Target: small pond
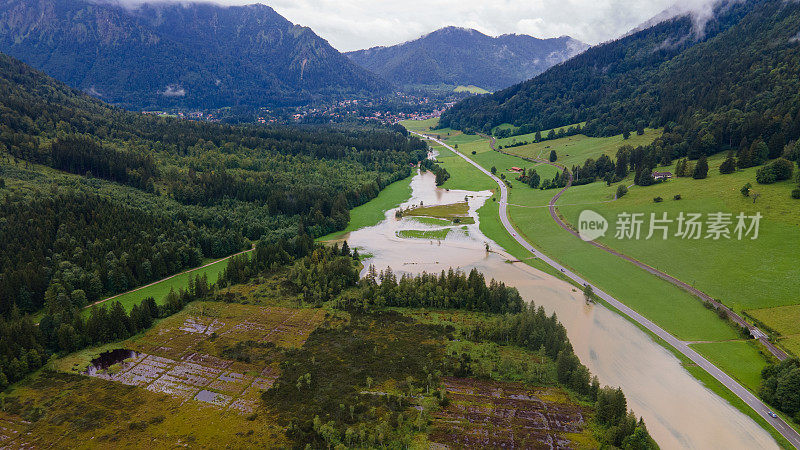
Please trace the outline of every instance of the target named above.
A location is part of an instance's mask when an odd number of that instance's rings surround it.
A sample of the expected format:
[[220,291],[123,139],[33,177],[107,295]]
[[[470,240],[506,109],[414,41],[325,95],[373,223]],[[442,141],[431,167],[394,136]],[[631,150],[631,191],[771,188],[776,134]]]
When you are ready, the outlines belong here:
[[90,376],[96,376],[97,372],[102,371],[106,371],[109,367],[122,362],[130,358],[134,358],[138,356],[138,353],[134,351],[120,348],[107,351],[102,353],[95,358],[91,360],[90,364],[83,374]]

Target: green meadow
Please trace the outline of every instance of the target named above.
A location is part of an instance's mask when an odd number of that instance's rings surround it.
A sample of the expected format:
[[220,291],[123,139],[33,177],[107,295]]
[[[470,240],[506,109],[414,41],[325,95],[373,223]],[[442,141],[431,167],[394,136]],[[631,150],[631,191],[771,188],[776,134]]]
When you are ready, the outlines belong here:
[[412,177],[410,177],[391,184],[381,191],[376,198],[364,204],[350,210],[350,221],[345,229],[316,239],[319,241],[326,241],[336,239],[347,233],[362,228],[376,225],[385,219],[385,211],[396,207],[410,198],[411,192],[410,184]]
[[226,269],[228,262],[228,258],[225,258],[203,267],[190,270],[142,288],[130,291],[109,299],[103,300],[103,302],[97,305],[88,307],[84,310],[84,314],[88,314],[89,310],[100,305],[104,305],[109,308],[112,303],[119,301],[124,306],[127,311],[147,297],[153,297],[157,304],[161,304],[171,290],[185,289],[189,285],[189,280],[197,276],[207,275],[209,283],[216,282],[220,274]]
[[463,92],[467,92],[473,94],[487,94],[491,92],[487,90],[473,85],[466,86],[460,85],[454,89],[454,92],[460,93]]
[[[738,311],[794,304],[799,300],[796,295],[800,286],[796,263],[800,248],[800,231],[797,205],[791,205],[790,192],[794,184],[787,181],[770,185],[755,185],[755,167],[727,175],[720,175],[717,169],[721,156],[710,159],[711,168],[708,179],[677,178],[657,185],[645,187],[633,186],[623,198],[612,202],[616,186],[607,187],[602,182],[569,189],[559,202],[559,209],[569,223],[576,224],[581,210],[590,209],[603,215],[610,223],[610,232],[599,241],[693,285]],[[663,233],[654,233],[653,239],[647,239],[652,213],[659,219],[666,213],[668,219],[676,220],[680,213],[701,213],[704,220],[713,212],[731,214],[731,238],[707,238],[707,229],[703,230],[701,239],[684,239],[675,236],[678,226],[674,221],[670,226],[668,238],[663,240]],[[644,218],[641,239],[617,239],[612,231],[620,213],[642,213]],[[743,235],[741,240],[733,233],[740,213],[750,216],[761,214],[758,239]],[[752,197],[744,197],[738,190],[749,181],[761,195],[754,204]],[[657,197],[663,198],[663,202],[654,202]],[[673,199],[680,194],[680,200]]]
[[421,239],[440,240],[444,240],[448,235],[451,230],[450,228],[442,228],[444,229],[426,230],[399,230],[397,233],[398,237],[405,238]]
[[[600,241],[692,284],[739,311],[795,303],[790,294],[797,291],[798,277],[791,277],[793,255],[797,254],[800,238],[787,242],[786,237],[797,233],[798,215],[788,194],[792,184],[787,182],[764,186],[754,183],[755,169],[748,169],[729,175],[720,175],[717,169],[722,157],[711,158],[709,176],[705,181],[682,178],[648,187],[631,187],[629,194],[613,202],[616,187],[599,183],[570,188],[559,202],[559,210],[568,222],[575,223],[581,210],[590,208],[613,220],[620,211],[675,215],[682,210],[689,212],[742,212],[751,215],[758,211],[765,216],[761,222],[759,239],[755,240],[635,240],[625,241],[614,239],[613,230]],[[735,331],[703,306],[698,299],[614,256],[585,244],[562,230],[551,220],[546,205],[555,192],[534,190],[513,180],[516,175],[506,171],[510,166],[537,168],[543,177],[551,177],[557,169],[543,167],[492,151],[485,138],[454,133],[447,141],[450,145],[458,144],[460,151],[486,168],[494,167],[510,181],[510,216],[517,230],[537,247],[586,276],[681,339],[721,341],[737,337]],[[613,156],[620,144],[643,145],[658,136],[656,130],[647,130],[644,136],[597,138],[576,136],[507,149],[516,153],[536,156],[548,145],[560,155],[559,162],[581,164],[588,157]],[[501,245],[515,247],[498,222],[493,222],[485,212],[498,208],[488,203],[480,212],[482,230]],[[484,189],[486,184],[474,178],[477,172],[459,164],[449,184],[466,189]],[[754,190],[760,194],[755,204],[738,191],[748,181],[755,185]],[[756,353],[748,356],[752,367],[763,367],[766,361]],[[774,315],[762,312],[760,320],[768,324]],[[794,336],[787,336],[784,343],[787,348],[792,345]],[[444,166],[450,171],[449,160],[441,158]],[[655,204],[653,197],[662,197],[665,201]],[[672,200],[676,194],[681,194],[681,200]],[[632,178],[622,183],[632,185]],[[761,261],[771,261],[765,268]],[[674,171],[674,167],[658,169]],[[732,257],[719,258],[723,253]],[[436,126],[429,122],[424,127]]]
[[[457,135],[447,140],[448,144],[458,143],[460,151],[486,168],[495,167],[498,175],[505,174],[512,187],[509,191],[509,212],[512,223],[520,234],[540,250],[589,279],[605,291],[619,299],[682,340],[710,342],[714,344],[697,344],[697,350],[726,370],[751,389],[757,389],[757,375],[768,362],[756,347],[743,347],[751,344],[735,341],[741,337],[733,327],[718,318],[715,312],[705,308],[697,298],[619,258],[585,243],[560,228],[551,218],[547,206],[549,200],[557,191],[532,189],[512,179],[517,176],[506,171],[511,166],[531,168],[537,165],[514,157],[491,151],[488,140],[475,136]],[[604,214],[609,204],[618,207],[625,202],[635,204],[634,200],[641,194],[649,201],[638,200],[643,207],[663,206],[672,200],[674,193],[658,204],[653,204],[651,193],[636,194],[638,187],[631,188],[631,192],[617,202],[612,202],[616,186],[607,187],[603,182],[569,189],[560,201],[560,205],[581,204],[574,206],[561,206],[560,210],[569,221],[575,221],[582,207],[590,207]],[[491,200],[479,210],[482,232],[516,256],[535,266],[543,264],[535,259],[526,259],[528,253],[515,243],[499,222],[497,203]],[[613,155],[624,138],[619,136],[610,138],[586,138],[581,140],[586,147],[581,149],[580,158],[597,157],[604,153]],[[472,172],[464,169],[463,178],[455,174],[448,182],[463,189],[485,189],[484,181],[476,178],[478,171]],[[701,183],[714,180],[713,174],[706,180],[680,179],[640,190],[665,188],[671,183]],[[537,168],[544,177],[550,177],[557,170],[551,167]],[[651,130],[639,139],[651,140],[656,136]],[[572,145],[575,141],[565,138],[559,143]],[[634,135],[624,143],[635,144]],[[686,193],[681,196],[687,198],[689,186],[684,186]],[[449,171],[448,160],[443,160],[444,166]],[[641,241],[639,246],[647,248],[647,242]],[[669,256],[677,253],[661,249]],[[549,145],[558,144],[554,139]],[[591,147],[592,140],[598,147]],[[717,385],[715,391],[723,391]],[[526,149],[516,147],[510,150]]]
[[[528,144],[523,146],[503,148],[502,151],[525,157],[542,159],[547,160],[551,151],[555,150],[558,158],[557,162],[570,168],[574,165],[583,165],[586,159],[590,157],[596,159],[604,154],[613,159],[619,147],[629,145],[635,147],[649,144],[661,134],[661,130],[646,129],[644,134],[640,136],[634,133],[626,140],[620,135],[608,137],[588,137],[583,134]],[[533,141],[533,135],[522,135],[515,137],[500,139],[495,144],[504,147],[514,142]]]
[[729,341],[723,342],[696,343],[689,345],[711,362],[734,378],[740,383],[752,391],[757,393],[761,382],[761,371],[764,365],[759,362],[764,358],[759,349],[754,342],[746,341]]

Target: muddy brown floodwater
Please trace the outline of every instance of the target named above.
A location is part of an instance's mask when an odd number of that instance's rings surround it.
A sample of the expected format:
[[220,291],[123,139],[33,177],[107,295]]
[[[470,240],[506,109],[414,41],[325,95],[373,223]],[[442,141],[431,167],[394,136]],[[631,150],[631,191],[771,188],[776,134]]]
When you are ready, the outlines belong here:
[[[416,174],[411,183],[413,196],[400,207],[418,206],[422,201],[425,206],[463,202],[467,196],[471,214],[476,220],[476,224],[456,226],[458,233],[450,232],[445,240],[406,239],[396,236],[399,230],[430,230],[442,227],[423,224],[411,218],[395,219],[394,209],[386,212],[386,220],[377,225],[352,232],[345,236],[351,247],[357,247],[362,254],[372,254],[365,266],[373,265],[379,270],[389,267],[396,273],[438,272],[453,267],[466,271],[476,268],[488,278],[494,278],[517,288],[525,299],[545,307],[548,313],[555,312],[568,331],[569,338],[579,358],[603,384],[622,387],[628,399],[628,406],[645,419],[648,429],[662,448],[697,448],[754,449],[777,448],[777,444],[768,433],[747,416],[705,387],[685,370],[676,357],[627,320],[601,305],[587,305],[581,292],[565,282],[522,263],[508,263],[513,258],[480,232],[476,212],[491,196],[491,192],[449,191],[436,187],[432,173]],[[485,252],[487,242],[493,252]]]

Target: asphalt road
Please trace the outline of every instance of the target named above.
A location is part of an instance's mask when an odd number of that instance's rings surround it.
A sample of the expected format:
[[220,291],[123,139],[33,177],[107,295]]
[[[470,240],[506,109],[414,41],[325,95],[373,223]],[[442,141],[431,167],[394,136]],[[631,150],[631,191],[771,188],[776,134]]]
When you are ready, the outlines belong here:
[[[532,245],[520,236],[509,221],[507,208],[508,202],[508,189],[505,182],[475,162],[440,140],[414,132],[418,136],[429,139],[447,148],[471,164],[498,183],[500,188],[501,196],[499,203],[499,213],[502,224],[515,240],[535,256],[582,286],[588,285],[592,287],[594,294],[601,298],[625,315],[665,341],[724,385],[770,424],[796,448],[800,450],[800,434],[779,417],[774,418],[769,415],[770,408],[735,380],[699,354],[686,344],[623,303],[539,251],[535,249]],[[558,222],[560,221],[554,213],[554,205],[566,187],[551,200],[551,213]]]

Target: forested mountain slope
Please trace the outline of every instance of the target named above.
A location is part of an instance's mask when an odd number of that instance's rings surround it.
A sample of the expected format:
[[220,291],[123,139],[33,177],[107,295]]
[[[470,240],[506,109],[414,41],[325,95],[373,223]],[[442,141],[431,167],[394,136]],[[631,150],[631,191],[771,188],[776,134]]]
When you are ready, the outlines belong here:
[[79,307],[111,293],[116,293],[199,264],[203,257],[220,257],[248,247],[254,239],[301,242],[346,226],[351,208],[375,197],[386,184],[410,175],[409,165],[426,157],[425,143],[407,136],[404,129],[369,129],[236,127],[146,116],[115,109],[70,88],[5,55],[0,55],[0,315],[7,314],[16,305],[24,311],[36,311],[48,302],[70,302]]
[[771,153],[779,155],[784,145],[800,135],[799,97],[800,87],[800,3],[777,0],[749,0],[742,2],[720,2],[715,7],[715,16],[699,28],[690,16],[674,18],[617,40],[593,48],[529,81],[488,96],[467,99],[445,112],[440,126],[485,131],[501,123],[530,124],[536,129],[546,129],[586,121],[584,133],[595,136],[616,134],[648,126],[666,126],[682,135],[696,156],[738,146],[744,137],[751,142],[760,138],[770,143]]
[[586,44],[567,36],[549,39],[539,39],[531,36],[511,34],[491,37],[472,29],[447,27],[426,35],[418,39],[389,47],[378,47],[346,53],[353,61],[390,81],[400,85],[473,85],[490,90],[501,89],[532,77],[588,48]]
[[131,8],[112,3],[81,0],[7,0],[0,5],[0,51],[20,59],[68,84],[109,102],[131,109],[162,109],[171,107],[214,108],[239,105],[258,106],[297,104],[322,96],[386,93],[388,84],[354,64],[308,28],[294,25],[267,6],[257,5],[226,7],[209,3],[178,3],[156,2]]

